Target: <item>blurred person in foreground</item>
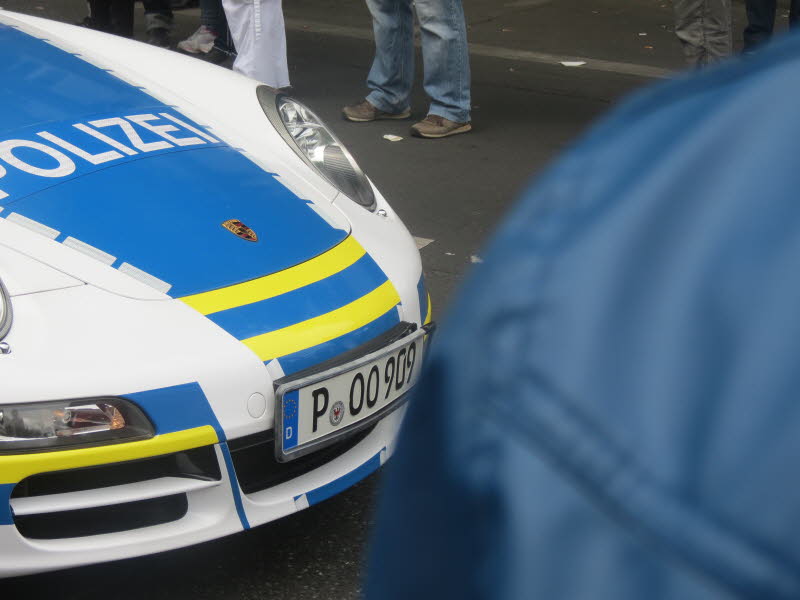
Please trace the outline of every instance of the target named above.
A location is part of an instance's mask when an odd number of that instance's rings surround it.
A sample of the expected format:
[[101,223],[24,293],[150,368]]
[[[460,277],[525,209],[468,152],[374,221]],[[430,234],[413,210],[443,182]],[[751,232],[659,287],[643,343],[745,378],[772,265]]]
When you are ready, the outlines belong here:
[[547,172],[507,218],[465,285],[436,341],[410,407],[394,459],[385,473],[366,584],[367,600],[440,598],[582,600],[784,600],[800,598],[800,368],[800,202],[797,195],[797,149],[800,138],[800,37],[792,36],[745,61],[735,61],[653,88],[616,110]]
[[731,0],[673,0],[675,16],[675,32],[682,45],[687,63],[692,67],[701,68],[720,61],[732,53],[732,27]]
[[366,122],[381,119],[406,119],[411,116],[410,98],[414,77],[414,11],[419,22],[424,70],[423,86],[431,101],[427,116],[411,127],[411,135],[426,138],[441,138],[468,132],[472,129],[470,115],[471,105],[469,53],[467,42],[465,18],[461,0],[366,0],[372,17],[376,52],[367,80],[367,86],[371,91],[363,101],[343,107],[343,119],[354,122]]
[[[743,33],[744,49],[745,53],[751,52],[767,42],[772,38],[775,22],[777,7],[777,0],[745,0],[746,11],[748,24]],[[789,0],[789,28],[796,28],[800,23],[800,0]]]

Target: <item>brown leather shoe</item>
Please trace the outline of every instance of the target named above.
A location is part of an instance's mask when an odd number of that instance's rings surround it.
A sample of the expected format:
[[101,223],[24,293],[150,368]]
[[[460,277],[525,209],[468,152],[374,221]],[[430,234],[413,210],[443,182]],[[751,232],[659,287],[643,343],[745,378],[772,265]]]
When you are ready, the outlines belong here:
[[350,121],[357,122],[365,122],[383,119],[405,119],[410,117],[411,113],[409,108],[399,113],[390,113],[382,111],[377,108],[365,99],[361,102],[356,104],[345,106],[342,111],[343,118]]
[[421,121],[415,124],[411,128],[411,134],[418,137],[429,138],[440,138],[468,132],[472,129],[470,122],[461,123],[452,121],[438,115],[430,114]]

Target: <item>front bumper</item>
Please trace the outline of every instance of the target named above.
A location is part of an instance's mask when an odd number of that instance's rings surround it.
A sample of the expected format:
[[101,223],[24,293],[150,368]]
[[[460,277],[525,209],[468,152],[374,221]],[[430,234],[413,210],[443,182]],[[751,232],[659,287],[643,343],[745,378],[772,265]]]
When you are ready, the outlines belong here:
[[[254,436],[230,441],[220,440],[212,425],[157,436],[151,440],[87,449],[1,457],[3,482],[0,486],[0,577],[15,576],[148,554],[182,547],[214,539],[286,516],[329,498],[372,473],[390,456],[402,417],[403,409],[384,418],[370,431],[331,448],[304,472],[276,473],[271,481],[254,480],[247,466],[262,445],[265,461],[271,459],[271,444],[258,444]],[[148,461],[160,461],[161,467],[148,469]],[[298,465],[290,463],[281,467],[297,470]],[[167,463],[176,465],[174,470],[162,468]],[[118,474],[121,470],[129,474],[129,480]],[[187,460],[196,465],[187,467]],[[73,476],[80,469],[81,477]]]

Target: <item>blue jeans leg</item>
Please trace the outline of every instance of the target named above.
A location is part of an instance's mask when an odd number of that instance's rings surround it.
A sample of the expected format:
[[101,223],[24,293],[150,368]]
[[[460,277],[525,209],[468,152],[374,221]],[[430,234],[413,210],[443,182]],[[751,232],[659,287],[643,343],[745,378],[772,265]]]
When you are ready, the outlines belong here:
[[413,17],[410,0],[367,0],[367,5],[372,15],[376,50],[375,57],[367,79],[367,86],[371,91],[366,98],[372,105],[385,112],[395,113],[402,112],[409,107],[409,98],[413,81],[414,68]]
[[470,122],[471,99],[470,94],[470,71],[465,19],[461,0],[416,0],[415,4],[421,31],[424,68],[424,89],[431,99],[429,114],[435,114],[457,122]]
[[222,5],[221,0],[200,0],[199,4],[200,8],[200,24],[206,26],[219,36],[215,41],[215,46],[222,51],[230,53],[234,51],[233,42],[230,33],[225,13]]

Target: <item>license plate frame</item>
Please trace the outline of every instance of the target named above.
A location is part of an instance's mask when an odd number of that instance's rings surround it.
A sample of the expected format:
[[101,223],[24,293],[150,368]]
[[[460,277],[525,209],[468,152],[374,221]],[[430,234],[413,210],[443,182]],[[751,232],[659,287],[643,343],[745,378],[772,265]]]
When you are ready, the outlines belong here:
[[[408,398],[408,394],[417,383],[427,347],[425,336],[430,334],[429,327],[421,328],[378,350],[338,366],[300,378],[284,380],[275,389],[275,459],[280,462],[288,462],[341,440],[377,422],[404,405]],[[414,382],[403,384],[403,391],[371,413],[367,412],[356,420],[343,427],[304,442],[299,442],[299,429],[296,433],[298,440],[287,446],[286,441],[293,438],[287,438],[286,427],[299,427],[301,391],[319,385],[323,382],[341,381],[350,373],[353,378],[365,368],[370,371],[383,360],[388,361],[405,349],[408,360],[408,348],[415,347],[414,366],[411,373]],[[346,407],[350,399],[337,397],[332,403],[329,393],[326,408],[340,402]],[[355,384],[351,384],[351,395]],[[295,403],[293,412],[291,403]],[[395,368],[399,369],[395,360]]]

